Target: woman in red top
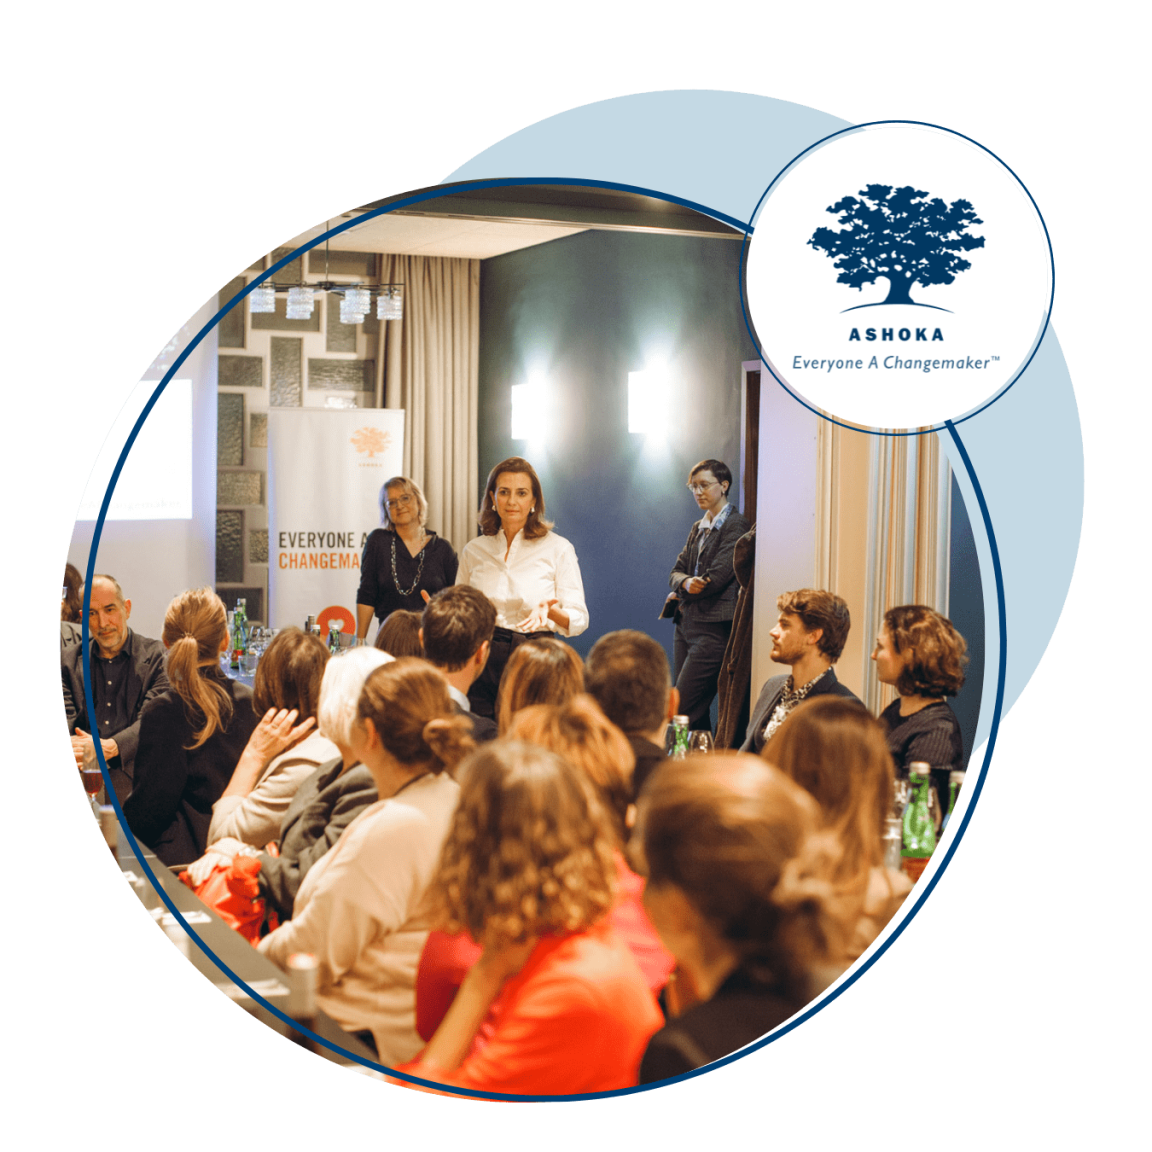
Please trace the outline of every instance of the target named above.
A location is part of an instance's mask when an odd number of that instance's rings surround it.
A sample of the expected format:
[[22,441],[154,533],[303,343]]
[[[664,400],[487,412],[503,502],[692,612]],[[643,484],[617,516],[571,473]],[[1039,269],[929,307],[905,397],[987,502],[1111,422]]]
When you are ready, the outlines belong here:
[[[582,694],[561,705],[530,705],[515,714],[507,734],[509,739],[520,740],[554,751],[582,771],[593,784],[613,826],[618,896],[608,918],[635,958],[652,993],[658,995],[667,982],[677,962],[663,945],[642,904],[644,881],[627,866],[622,850],[634,817],[632,774],[635,758],[627,738],[605,716],[593,698]],[[447,1011],[469,968],[479,959],[482,948],[466,934],[453,935],[435,931],[430,934],[420,960],[416,986],[417,1033],[429,1041]],[[482,1038],[490,1027],[487,1020],[479,1032]]]
[[[616,897],[615,837],[608,814],[585,775],[553,753],[526,744],[504,742],[479,749],[467,762],[459,804],[429,896],[443,928],[450,933],[466,932],[484,945],[482,955],[469,970],[446,1016],[420,1057],[400,1070],[448,1086],[511,1094],[556,1095],[608,1091],[632,1086],[648,1039],[663,1020],[634,957],[607,917]],[[490,1030],[484,1038],[477,1035],[491,1009]]]

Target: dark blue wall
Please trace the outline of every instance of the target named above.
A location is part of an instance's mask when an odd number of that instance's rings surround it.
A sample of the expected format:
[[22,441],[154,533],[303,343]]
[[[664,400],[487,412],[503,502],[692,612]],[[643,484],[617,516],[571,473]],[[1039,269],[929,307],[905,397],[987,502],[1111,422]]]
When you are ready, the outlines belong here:
[[[739,288],[740,244],[730,241],[603,231],[590,231],[484,261],[481,270],[479,447],[482,485],[491,466],[508,455],[525,455],[539,472],[554,529],[573,542],[580,562],[591,621],[588,631],[572,643],[583,655],[601,634],[624,627],[639,628],[666,645],[671,660],[672,623],[657,621],[672,566],[699,511],[685,488],[689,467],[703,457],[717,457],[739,470],[741,363],[757,356],[742,318]],[[628,374],[661,361],[668,365],[670,423],[667,437],[653,438],[628,433]],[[548,433],[540,443],[510,439],[510,387],[537,376],[545,380],[556,400]]]
[[951,506],[949,618],[967,642],[969,661],[964,689],[951,702],[963,732],[965,765],[971,755],[981,704],[981,691],[984,679],[984,640],[985,632],[983,588],[970,518],[957,481],[953,477]]
[[[671,662],[672,623],[656,619],[667,589],[667,577],[699,511],[684,487],[691,464],[711,455],[739,471],[741,363],[758,357],[742,319],[739,288],[739,243],[661,235],[590,231],[484,261],[481,270],[479,448],[482,486],[492,465],[510,455],[525,455],[539,471],[555,529],[573,542],[580,560],[591,621],[588,631],[572,643],[583,655],[604,632],[637,627],[665,645]],[[984,630],[982,588],[970,522],[959,488],[953,483],[950,616],[970,647],[967,685],[953,704],[963,729],[967,758],[975,735],[983,680]],[[669,367],[671,421],[666,438],[644,437],[627,432],[627,375],[662,359]],[[556,401],[545,437],[538,443],[510,439],[511,387],[536,377],[546,381]]]

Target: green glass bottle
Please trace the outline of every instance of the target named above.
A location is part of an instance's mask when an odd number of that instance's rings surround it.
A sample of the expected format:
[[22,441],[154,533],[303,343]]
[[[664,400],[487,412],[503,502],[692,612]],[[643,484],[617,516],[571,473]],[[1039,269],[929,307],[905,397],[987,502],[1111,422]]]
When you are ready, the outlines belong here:
[[233,615],[232,653],[230,667],[234,670],[239,670],[241,666],[241,661],[246,648],[247,637],[246,599],[238,598]]
[[903,870],[915,882],[921,875],[936,846],[936,823],[931,804],[931,784],[930,765],[920,762],[913,762],[909,767],[910,782],[912,794],[903,816],[903,844],[901,852]]
[[945,815],[941,829],[941,834],[946,829],[952,815],[959,792],[963,786],[965,775],[963,770],[952,770],[949,775],[949,800],[948,809]]
[[688,753],[689,738],[688,719],[687,715],[675,715],[672,719],[672,741],[669,756],[673,759],[684,759]]

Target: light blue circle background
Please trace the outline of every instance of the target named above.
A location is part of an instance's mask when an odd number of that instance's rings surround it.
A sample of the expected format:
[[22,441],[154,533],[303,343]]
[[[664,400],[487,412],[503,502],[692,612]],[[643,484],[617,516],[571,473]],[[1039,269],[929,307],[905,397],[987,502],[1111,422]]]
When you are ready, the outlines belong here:
[[[801,150],[852,123],[805,106],[762,96],[718,91],[666,91],[621,97],[566,111],[509,136],[449,174],[445,181],[522,178],[550,182],[602,180],[689,200],[735,219],[749,221],[767,185]],[[1017,383],[988,408],[958,427],[987,500],[1003,571],[1008,636],[1004,712],[1011,708],[1044,654],[1065,601],[1077,553],[1083,510],[1083,450],[1072,384],[1053,329],[1050,325],[1032,362]],[[972,515],[985,595],[986,641],[984,699],[990,701],[1002,640],[994,624],[998,616],[989,545],[976,515]],[[941,434],[941,447],[948,455],[970,511],[976,508],[971,482],[950,437]],[[975,745],[987,739],[992,709],[983,707]]]

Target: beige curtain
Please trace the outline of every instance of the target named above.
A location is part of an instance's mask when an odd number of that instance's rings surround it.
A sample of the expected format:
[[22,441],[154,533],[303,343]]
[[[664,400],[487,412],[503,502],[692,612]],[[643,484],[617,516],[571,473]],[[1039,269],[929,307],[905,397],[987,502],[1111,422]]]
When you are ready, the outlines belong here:
[[406,410],[404,471],[422,487],[428,502],[428,526],[447,538],[458,551],[477,532],[478,484],[478,430],[479,260],[452,258],[384,255],[380,256],[380,280],[404,285],[404,319],[381,323],[376,368],[376,405]]
[[[865,630],[870,640],[878,633],[885,612],[891,607],[908,604],[924,604],[948,615],[948,558],[950,538],[951,471],[946,458],[940,453],[938,434],[928,433],[916,436],[873,438],[869,484],[869,552]],[[875,713],[896,698],[894,689],[878,682],[871,660],[865,676],[865,702]]]

